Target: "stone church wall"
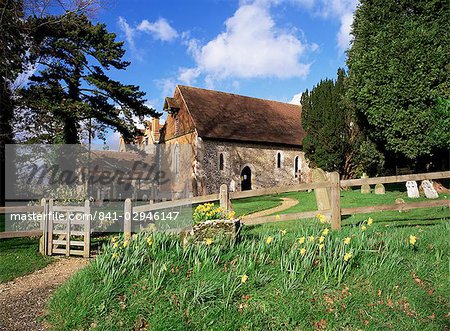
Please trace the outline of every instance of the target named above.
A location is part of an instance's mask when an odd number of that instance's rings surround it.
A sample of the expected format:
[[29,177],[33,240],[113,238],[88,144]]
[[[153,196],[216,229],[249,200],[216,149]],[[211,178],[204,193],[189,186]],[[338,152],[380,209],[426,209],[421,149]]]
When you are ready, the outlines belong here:
[[[196,161],[201,169],[198,171],[200,183],[203,188],[201,193],[206,194],[215,193],[219,192],[220,184],[228,184],[230,191],[241,191],[241,174],[244,167],[247,166],[251,169],[251,174],[252,182],[251,189],[267,188],[278,186],[286,186],[300,183],[301,182],[309,182],[310,174],[310,170],[304,154],[299,147],[277,146],[238,142],[229,142],[216,140],[202,139],[198,138],[197,145]],[[295,158],[299,156],[299,173],[295,176]],[[220,153],[223,153],[223,170],[219,170],[219,163]],[[281,159],[280,167],[277,166],[277,153],[280,153]]]

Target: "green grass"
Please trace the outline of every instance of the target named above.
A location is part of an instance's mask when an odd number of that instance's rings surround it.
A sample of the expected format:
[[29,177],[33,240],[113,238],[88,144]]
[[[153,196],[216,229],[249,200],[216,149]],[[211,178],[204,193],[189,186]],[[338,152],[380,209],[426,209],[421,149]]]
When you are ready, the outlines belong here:
[[[410,210],[401,213],[397,211],[391,211],[377,212],[366,214],[361,214],[343,217],[343,224],[356,224],[370,217],[374,218],[376,222],[385,223],[390,225],[401,224],[430,224],[440,220],[450,218],[450,209],[447,207],[435,207],[433,208],[425,208]],[[416,199],[408,198],[406,192],[400,191],[386,191],[386,195],[362,194],[357,189],[341,191],[341,204],[342,208],[388,204],[394,204],[396,199],[401,198],[407,203],[422,201],[428,201],[423,197]],[[298,200],[298,204],[279,213],[285,214],[296,213],[306,211],[317,210],[317,207],[314,192],[291,192],[278,195],[264,196],[255,198],[254,204],[255,208],[253,212],[259,208],[262,210],[272,208],[274,199],[279,199],[286,197]],[[233,201],[233,207],[239,211],[248,204],[242,199]],[[448,199],[448,195],[441,194],[439,199]],[[392,186],[394,190],[400,187]]]
[[[115,248],[109,243],[102,254],[89,266],[78,273],[55,293],[50,302],[47,320],[57,330],[85,329],[104,330],[118,329],[185,330],[308,330],[312,329],[377,330],[442,330],[450,325],[450,221],[445,221],[429,226],[393,226],[388,228],[376,222],[363,233],[361,226],[345,225],[342,231],[328,234],[324,241],[325,247],[319,251],[317,238],[323,230],[323,225],[310,220],[275,223],[244,228],[241,241],[233,243],[216,240],[211,246],[201,243],[182,246],[177,237],[156,233],[151,236],[151,246],[147,242],[148,234],[142,233],[133,238],[124,249],[122,238]],[[314,242],[299,244],[298,237],[315,235]],[[408,243],[410,235],[418,236],[414,247]],[[344,253],[354,254],[347,263],[343,259]],[[347,236],[352,238],[348,246],[342,242]],[[241,275],[248,275],[246,283],[241,282]],[[300,250],[306,246],[307,252],[302,256]],[[267,244],[268,236],[274,240]]]
[[282,201],[280,196],[263,196],[261,197],[257,197],[245,198],[236,200],[232,200],[232,205],[237,217],[242,216],[261,211],[269,209],[274,208],[281,205],[281,201]]
[[17,239],[4,239],[0,240],[0,283],[9,281],[17,277],[31,273],[44,267],[52,261],[52,258],[39,255],[38,250],[39,244],[38,239],[22,238]]

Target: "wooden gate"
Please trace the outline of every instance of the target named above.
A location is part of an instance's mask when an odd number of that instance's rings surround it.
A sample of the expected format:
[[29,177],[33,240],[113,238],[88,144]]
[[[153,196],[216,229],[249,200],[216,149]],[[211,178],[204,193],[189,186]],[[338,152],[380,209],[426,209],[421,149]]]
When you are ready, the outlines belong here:
[[67,256],[74,255],[82,256],[86,258],[90,257],[90,234],[91,230],[90,223],[90,205],[88,200],[86,200],[84,206],[55,206],[54,202],[51,198],[48,203],[48,215],[45,227],[44,233],[47,237],[45,241],[47,245],[46,249],[47,255],[59,254],[63,254]]

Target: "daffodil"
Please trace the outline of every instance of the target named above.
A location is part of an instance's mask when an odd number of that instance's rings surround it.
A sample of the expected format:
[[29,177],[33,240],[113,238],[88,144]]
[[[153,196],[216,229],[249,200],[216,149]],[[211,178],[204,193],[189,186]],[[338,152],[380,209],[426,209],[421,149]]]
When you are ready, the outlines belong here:
[[409,240],[410,244],[414,246],[417,240],[417,237],[412,235],[410,235]]
[[344,244],[348,245],[349,243],[350,245],[351,238],[350,237],[346,237],[344,240]]
[[367,221],[367,225],[370,226],[373,224],[373,220],[370,216]]
[[350,251],[348,254],[347,252],[344,256],[344,260],[345,262],[349,261],[352,257],[352,253]]
[[115,236],[111,239],[112,244],[113,243],[117,242],[118,238],[119,237]]
[[304,244],[305,242],[305,237],[300,237],[299,240],[299,244]]
[[300,253],[303,257],[306,253],[306,249],[305,248],[301,248],[300,251]]
[[127,240],[126,239],[123,243],[123,247],[125,248],[129,245],[129,241]]
[[367,230],[367,227],[363,225],[362,227],[361,225],[361,229],[363,232]]
[[319,246],[319,250],[322,250],[324,248],[324,244],[320,244]]
[[119,257],[117,256],[119,256],[117,252],[114,252],[112,255],[113,260],[114,259]]
[[151,245],[152,247],[153,241],[152,237],[148,237],[147,239],[147,243],[150,247]]
[[314,242],[315,238],[314,236],[309,236],[308,239],[310,242]]
[[267,236],[266,243],[269,244],[273,241],[273,237],[269,236],[268,238]]
[[280,215],[278,213],[276,216],[276,219],[280,219]]
[[207,238],[204,240],[206,245],[208,246],[212,244],[213,243],[213,239],[209,238]]
[[325,236],[329,234],[329,230],[330,229],[326,228],[322,231],[322,235]]
[[248,279],[248,276],[245,274],[241,276],[241,281],[242,285],[244,282],[245,284]]
[[113,248],[117,249],[119,245],[118,244],[116,241],[113,245]]
[[280,231],[283,237],[285,234],[286,236],[287,230],[284,229]]
[[319,243],[323,243],[325,238],[324,236],[320,236],[319,239]]
[[325,223],[326,219],[326,218],[325,216],[321,214],[317,214],[316,217],[319,221],[321,223]]

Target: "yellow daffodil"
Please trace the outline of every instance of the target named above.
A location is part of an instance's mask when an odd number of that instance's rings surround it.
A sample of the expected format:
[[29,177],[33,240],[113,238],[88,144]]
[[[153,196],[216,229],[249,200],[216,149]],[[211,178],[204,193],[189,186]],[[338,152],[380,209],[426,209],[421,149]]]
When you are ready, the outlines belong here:
[[325,238],[324,236],[320,236],[319,239],[319,243],[323,243]]
[[367,221],[367,225],[370,226],[373,224],[373,219],[369,217]]
[[363,232],[367,230],[367,227],[363,225],[362,227],[361,225],[361,229]]
[[347,252],[344,256],[344,260],[345,262],[349,261],[352,257],[352,253],[350,251],[348,254]]
[[126,239],[123,243],[123,247],[125,248],[129,245],[129,241],[127,240]]
[[117,242],[118,238],[119,237],[115,236],[111,239],[112,244],[113,243]]
[[319,221],[321,223],[325,223],[326,219],[326,218],[325,216],[321,214],[317,214],[316,217]]
[[273,237],[269,236],[268,238],[267,236],[266,243],[269,244],[273,241]]
[[324,248],[324,244],[320,244],[319,246],[319,250],[322,250]]
[[305,237],[300,237],[299,240],[299,244],[304,244],[305,242]]
[[301,248],[300,251],[300,253],[303,257],[306,253],[306,249],[305,248]]
[[118,248],[118,246],[119,246],[117,242],[116,241],[113,245],[114,248]]
[[278,213],[276,216],[277,221],[279,218],[280,220],[280,215]]
[[308,239],[310,242],[314,242],[315,238],[314,236],[309,236]]
[[350,245],[351,238],[350,237],[346,237],[344,240],[344,244],[348,245],[349,243]]
[[288,231],[284,229],[280,231],[283,237],[287,232]]
[[411,245],[415,245],[416,241],[417,241],[417,237],[412,235],[411,234],[409,238],[409,242]]
[[112,255],[113,260],[114,258],[118,258],[118,256],[119,256],[117,252],[114,252]]
[[329,230],[330,229],[326,228],[322,231],[322,235],[325,236],[329,234]]
[[206,238],[205,240],[205,244],[208,246],[212,244],[213,242],[214,241],[210,238]]
[[245,274],[241,276],[241,281],[242,285],[244,282],[245,284],[248,279],[248,276]]
[[148,237],[147,239],[147,243],[150,247],[151,245],[152,247],[153,241],[152,237]]

